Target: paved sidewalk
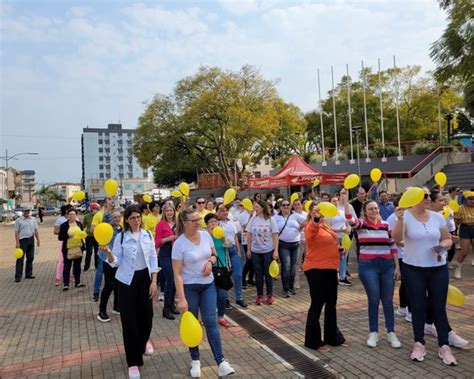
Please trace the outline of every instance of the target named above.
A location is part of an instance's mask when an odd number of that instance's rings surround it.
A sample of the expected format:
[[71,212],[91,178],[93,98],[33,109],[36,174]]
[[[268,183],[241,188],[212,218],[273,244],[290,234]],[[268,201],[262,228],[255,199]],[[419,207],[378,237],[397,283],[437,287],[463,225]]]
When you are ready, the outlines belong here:
[[[95,270],[83,274],[86,288],[64,292],[53,284],[58,247],[57,241],[52,232],[52,218],[40,228],[42,243],[41,254],[35,258],[34,272],[36,279],[14,283],[13,226],[0,226],[0,286],[2,293],[0,300],[0,378],[34,377],[55,378],[126,378],[126,368],[119,317],[111,314],[112,322],[104,324],[97,321],[98,303],[92,302],[92,283]],[[424,362],[416,364],[408,359],[412,341],[411,325],[396,315],[396,330],[403,344],[401,349],[393,350],[384,339],[382,312],[380,319],[382,339],[377,349],[369,349],[365,344],[368,328],[366,295],[357,277],[353,274],[354,287],[341,287],[339,293],[338,312],[339,326],[352,346],[335,348],[324,354],[304,349],[326,363],[341,377],[352,378],[416,377],[445,378],[469,378],[474,376],[474,363],[472,351],[453,349],[460,366],[446,368],[436,354],[436,339],[427,336],[428,356]],[[296,378],[300,376],[238,325],[225,329],[221,329],[224,353],[238,373],[233,377],[248,378]],[[142,378],[188,378],[189,354],[179,339],[179,320],[169,321],[161,317],[162,303],[154,302],[155,313],[152,339],[156,347],[154,356],[146,358]],[[309,299],[305,278],[301,276],[302,289],[290,299],[280,298],[281,286],[278,280],[276,287],[277,302],[272,306],[264,305],[259,307],[252,304],[256,290],[252,287],[244,292],[251,307],[244,311],[302,348]],[[474,342],[474,267],[465,266],[463,281],[452,282],[466,293],[466,304],[462,307],[449,306],[448,317],[453,328],[463,337]],[[204,342],[202,349],[203,377],[217,377],[216,368],[208,345]],[[352,262],[349,269],[355,273],[356,265]]]

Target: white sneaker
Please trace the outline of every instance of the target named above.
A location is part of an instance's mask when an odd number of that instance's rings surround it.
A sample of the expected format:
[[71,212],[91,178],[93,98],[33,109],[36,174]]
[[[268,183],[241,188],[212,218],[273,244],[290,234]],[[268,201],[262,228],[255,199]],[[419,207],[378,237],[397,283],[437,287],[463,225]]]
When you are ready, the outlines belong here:
[[396,348],[396,349],[401,347],[401,343],[394,332],[389,332],[387,335],[388,342],[389,342],[392,348]]
[[474,259],[472,259],[471,262],[471,266],[473,266],[474,268]]
[[462,274],[461,273],[462,265],[458,263],[456,266],[454,274],[454,278],[457,279],[461,279]]
[[468,345],[469,343],[469,341],[462,338],[458,335],[452,330],[451,330],[448,335],[449,346],[450,345],[458,348],[462,348]]
[[435,337],[437,337],[438,336],[436,328],[434,325],[435,324],[426,324],[425,322],[424,331],[425,335],[431,335]]
[[401,308],[399,307],[396,312],[396,314],[402,317],[406,317],[408,313],[407,307]]
[[160,292],[158,296],[158,301],[164,301],[164,293],[162,292]]
[[154,349],[153,345],[149,340],[146,344],[145,355],[150,356],[154,353]]
[[201,375],[201,368],[200,361],[198,360],[192,360],[192,364],[191,366],[190,373],[191,377],[195,378],[199,378]]
[[411,312],[407,312],[407,314],[405,318],[405,321],[410,322],[411,324],[412,320],[412,314]]
[[369,338],[367,340],[367,346],[374,348],[376,347],[379,340],[379,337],[377,332],[372,332],[369,334]]
[[128,374],[129,372],[129,379],[140,379],[140,374],[139,370],[137,366],[131,366],[133,367],[129,367]]
[[222,377],[234,374],[235,372],[235,371],[230,365],[228,361],[224,359],[219,365],[218,368],[218,377]]

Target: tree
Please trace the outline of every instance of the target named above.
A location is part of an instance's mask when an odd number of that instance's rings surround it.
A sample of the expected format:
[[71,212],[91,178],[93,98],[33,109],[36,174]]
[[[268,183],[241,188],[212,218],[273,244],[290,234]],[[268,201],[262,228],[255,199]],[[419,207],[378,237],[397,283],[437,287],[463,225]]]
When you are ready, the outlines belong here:
[[440,38],[431,45],[430,55],[436,64],[435,76],[438,82],[442,84],[448,81],[460,81],[464,87],[465,105],[472,117],[474,114],[474,29],[472,25],[472,0],[441,0],[440,7],[448,12],[448,23],[445,30]]
[[276,82],[264,79],[253,66],[243,66],[238,72],[224,71],[215,67],[201,67],[195,75],[184,78],[178,82],[172,94],[168,95],[157,95],[139,118],[139,125],[134,142],[134,152],[143,167],[154,166],[155,180],[161,185],[175,185],[178,179],[190,180],[196,177],[196,172],[217,172],[227,185],[231,184],[236,166],[239,177],[248,164],[258,162],[272,150],[281,155],[296,151],[299,145],[296,141],[288,141],[282,137],[306,132],[306,122],[301,112],[296,106],[286,103],[279,97],[275,87]]
[[47,204],[51,202],[57,203],[58,202],[64,202],[65,200],[62,196],[48,186],[42,186],[39,190],[34,193],[39,199],[42,204]]

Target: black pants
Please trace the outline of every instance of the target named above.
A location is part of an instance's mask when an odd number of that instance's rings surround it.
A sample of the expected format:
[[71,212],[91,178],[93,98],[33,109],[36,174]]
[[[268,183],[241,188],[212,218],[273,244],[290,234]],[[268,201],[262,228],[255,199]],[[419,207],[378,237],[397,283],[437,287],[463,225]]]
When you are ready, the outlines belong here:
[[19,240],[20,244],[20,248],[24,251],[23,257],[16,260],[16,266],[15,279],[21,279],[23,274],[24,260],[26,256],[26,260],[25,277],[29,277],[33,275],[33,264],[35,247],[34,246],[34,238],[33,236],[29,238],[24,238]]
[[99,308],[101,312],[106,312],[107,308],[107,303],[113,290],[114,293],[114,299],[113,310],[119,310],[118,299],[119,298],[118,293],[118,282],[115,278],[115,273],[116,275],[117,268],[112,268],[107,262],[102,262],[103,271],[104,275],[104,285],[100,295],[100,301]]
[[404,264],[402,259],[399,258],[399,265],[402,277],[401,282],[399,289],[399,304],[400,308],[403,308],[408,307],[408,311],[411,312],[411,305],[410,301],[403,277],[405,268],[405,264]]
[[131,284],[127,285],[118,281],[119,302],[121,322],[127,363],[129,367],[136,366],[143,366],[143,355],[145,351],[146,343],[150,336],[152,327],[153,313],[152,299],[149,298],[150,278],[148,269],[144,269],[139,271],[135,271]]
[[38,213],[38,215],[41,225],[43,222],[43,217],[44,217],[42,213]]
[[65,253],[63,250],[64,267],[63,268],[63,283],[65,286],[69,286],[70,279],[71,265],[73,268],[73,273],[75,280],[75,284],[76,286],[80,284],[81,268],[82,257],[72,260],[68,259],[67,256],[67,249]]
[[92,236],[87,236],[86,239],[86,255],[85,259],[84,270],[86,270],[90,268],[92,253],[94,254],[94,265],[97,270],[98,262],[98,244],[94,237]]
[[[254,269],[253,265],[252,260],[247,257],[246,257],[245,266],[244,264],[242,275],[242,279],[243,283],[246,283],[247,279],[247,274],[248,276],[248,281],[253,283],[254,279]],[[248,245],[242,245],[242,250],[246,256],[247,246]]]
[[[312,349],[317,349],[324,345],[338,346],[344,343],[345,339],[337,326],[336,308],[338,284],[337,269],[312,269],[305,272],[310,290],[311,304],[308,312],[305,336],[305,346]],[[321,330],[319,320],[323,306],[325,307],[324,316],[324,341],[321,337]]]
[[[456,252],[456,245],[454,242],[451,247],[448,251],[447,261],[450,262],[451,262]],[[457,230],[454,231],[449,233],[452,235],[456,235],[457,231]]]

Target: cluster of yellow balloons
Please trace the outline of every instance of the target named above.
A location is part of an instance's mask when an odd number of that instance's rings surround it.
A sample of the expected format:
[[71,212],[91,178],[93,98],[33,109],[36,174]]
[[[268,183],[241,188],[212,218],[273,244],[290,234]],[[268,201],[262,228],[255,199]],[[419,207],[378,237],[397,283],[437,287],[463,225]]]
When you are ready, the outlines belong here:
[[180,324],[180,336],[184,344],[188,347],[194,347],[198,346],[201,342],[203,337],[203,333],[202,328],[199,322],[196,318],[190,311],[187,311],[182,314]]
[[178,186],[178,190],[174,190],[171,192],[171,196],[176,198],[180,198],[184,196],[189,196],[190,192],[190,190],[189,185],[185,182],[181,182]]
[[22,249],[20,248],[16,248],[14,252],[14,254],[15,258],[20,259],[23,257],[24,253]]
[[87,237],[87,233],[85,231],[81,230],[80,230],[76,232],[73,237],[74,239],[81,240],[85,239]]
[[111,225],[107,223],[99,223],[94,229],[94,237],[98,244],[102,246],[107,245],[109,244],[113,236],[113,229]]
[[280,268],[278,262],[275,260],[273,260],[270,265],[269,268],[269,273],[272,278],[277,278],[280,273]]

